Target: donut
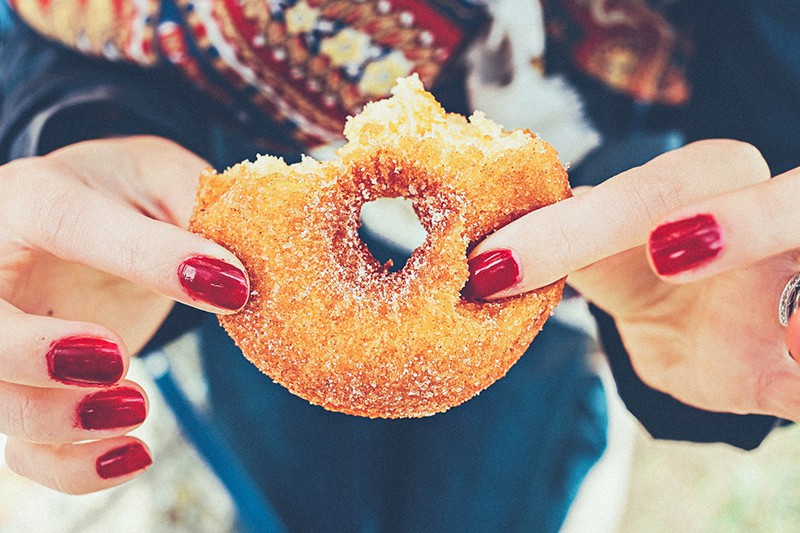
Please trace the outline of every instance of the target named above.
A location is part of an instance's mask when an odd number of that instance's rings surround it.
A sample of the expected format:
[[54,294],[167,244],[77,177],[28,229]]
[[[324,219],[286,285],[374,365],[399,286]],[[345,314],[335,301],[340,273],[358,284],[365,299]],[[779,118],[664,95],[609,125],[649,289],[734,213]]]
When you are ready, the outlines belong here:
[[[209,169],[202,174],[190,229],[223,245],[238,256],[248,271],[252,291],[247,305],[238,313],[218,318],[245,356],[261,371],[293,393],[325,409],[374,418],[422,417],[442,412],[469,399],[506,374],[528,346],[560,300],[564,279],[526,294],[497,301],[482,302],[466,300],[461,293],[468,278],[467,252],[484,236],[524,214],[570,196],[567,174],[552,146],[526,130],[505,131],[478,111],[469,118],[446,112],[415,76],[399,80],[390,98],[367,104],[361,113],[348,119],[344,132],[347,142],[332,161],[322,162],[306,157],[291,166],[276,157],[260,156],[253,162],[245,161],[220,174]],[[409,198],[427,236],[401,270],[393,272],[373,257],[358,233],[361,206],[384,196]]]

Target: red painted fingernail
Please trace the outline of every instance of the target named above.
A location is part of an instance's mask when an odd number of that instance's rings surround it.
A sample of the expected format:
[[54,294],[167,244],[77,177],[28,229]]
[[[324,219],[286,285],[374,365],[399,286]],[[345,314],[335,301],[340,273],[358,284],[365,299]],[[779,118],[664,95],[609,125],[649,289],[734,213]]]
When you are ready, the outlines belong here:
[[178,277],[183,288],[190,297],[226,310],[237,310],[243,307],[248,298],[249,288],[247,277],[244,272],[230,264],[215,258],[203,256],[195,256],[184,261],[178,268]]
[[80,404],[78,408],[78,420],[80,427],[90,430],[97,430],[121,428],[142,424],[146,417],[146,408],[145,399],[138,390],[127,388],[116,388],[95,393],[86,397]]
[[699,214],[695,216],[663,224],[654,229],[649,238],[648,250],[656,270],[660,275],[668,276],[677,274],[700,267],[708,263],[718,256],[723,249],[722,234],[721,229],[715,218],[709,214]]
[[46,355],[49,375],[55,380],[69,385],[112,385],[121,379],[124,369],[124,365],[118,344],[101,338],[85,336],[74,336],[61,339],[53,343]]
[[139,443],[134,443],[112,450],[99,457],[96,462],[96,470],[99,476],[104,479],[119,477],[147,468],[152,464],[152,459],[150,455],[143,445]]
[[510,249],[500,249],[485,252],[473,258],[468,261],[470,276],[462,292],[463,296],[468,299],[481,299],[513,286],[521,280],[520,268]]

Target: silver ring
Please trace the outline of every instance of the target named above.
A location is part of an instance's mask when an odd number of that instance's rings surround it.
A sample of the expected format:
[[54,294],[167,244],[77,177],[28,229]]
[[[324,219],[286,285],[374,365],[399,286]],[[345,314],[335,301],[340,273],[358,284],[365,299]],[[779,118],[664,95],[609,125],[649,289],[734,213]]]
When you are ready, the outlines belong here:
[[789,319],[792,314],[800,305],[800,272],[789,280],[784,288],[779,301],[779,320],[782,326],[788,326]]

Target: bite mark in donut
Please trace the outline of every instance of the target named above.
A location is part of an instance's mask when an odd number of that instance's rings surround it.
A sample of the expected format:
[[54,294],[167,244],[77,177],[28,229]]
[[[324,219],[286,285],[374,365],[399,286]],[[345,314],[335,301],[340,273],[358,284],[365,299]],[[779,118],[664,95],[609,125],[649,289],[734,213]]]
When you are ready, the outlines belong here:
[[[237,165],[223,173],[204,172],[190,228],[232,250],[248,269],[252,291],[249,303],[238,314],[219,317],[221,323],[252,363],[290,391],[323,408],[361,416],[391,418],[428,416],[462,403],[501,378],[518,359],[559,302],[564,280],[520,296],[492,302],[467,301],[460,296],[468,277],[466,257],[470,246],[491,232],[526,213],[570,196],[566,173],[553,148],[528,131],[506,132],[478,112],[468,119],[445,112],[414,75],[399,82],[391,98],[369,104],[344,127],[348,142],[338,153],[339,159],[323,163],[307,158],[291,166],[269,155]],[[364,202],[391,196],[409,197],[428,236],[399,272],[389,272],[371,254],[358,235],[359,215]]]

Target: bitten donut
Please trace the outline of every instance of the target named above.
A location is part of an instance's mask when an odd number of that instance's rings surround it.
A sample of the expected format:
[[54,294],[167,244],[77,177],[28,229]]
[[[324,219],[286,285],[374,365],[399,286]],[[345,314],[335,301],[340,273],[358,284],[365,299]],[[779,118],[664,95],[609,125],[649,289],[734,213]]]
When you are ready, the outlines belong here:
[[[521,296],[493,302],[466,301],[460,294],[468,278],[467,254],[471,244],[527,212],[570,196],[566,173],[553,148],[528,131],[506,132],[478,112],[468,119],[445,112],[415,76],[398,81],[391,98],[366,105],[362,113],[348,120],[344,133],[348,141],[334,161],[324,163],[308,158],[289,166],[280,159],[261,156],[254,162],[242,162],[220,175],[208,170],[202,177],[191,229],[234,251],[248,269],[252,291],[248,305],[238,314],[220,317],[220,321],[248,359],[270,377],[304,399],[330,410],[370,417],[420,417],[444,411],[467,400],[503,376],[520,357],[560,300],[564,280]],[[381,197],[409,198],[428,236],[399,272],[391,272],[374,258],[357,234],[362,204]]]

